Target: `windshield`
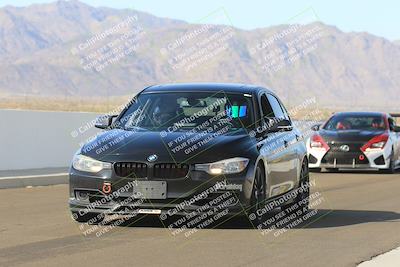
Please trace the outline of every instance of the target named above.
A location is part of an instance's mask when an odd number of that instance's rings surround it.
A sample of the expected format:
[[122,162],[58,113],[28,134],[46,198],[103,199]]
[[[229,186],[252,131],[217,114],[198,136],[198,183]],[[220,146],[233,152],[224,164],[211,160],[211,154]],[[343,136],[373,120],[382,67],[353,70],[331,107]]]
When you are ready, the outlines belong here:
[[386,130],[386,124],[383,116],[379,115],[338,115],[333,117],[325,124],[324,129],[327,130],[337,131],[340,130],[358,130],[377,131]]
[[211,132],[218,131],[221,127],[225,127],[229,131],[250,127],[253,123],[252,97],[232,93],[228,94],[221,92],[217,93],[211,92],[172,92],[170,93],[144,93],[139,95],[137,99],[128,109],[118,121],[118,126],[126,130],[135,129],[143,129],[157,131],[167,130],[172,131],[187,131],[195,128],[204,127]]

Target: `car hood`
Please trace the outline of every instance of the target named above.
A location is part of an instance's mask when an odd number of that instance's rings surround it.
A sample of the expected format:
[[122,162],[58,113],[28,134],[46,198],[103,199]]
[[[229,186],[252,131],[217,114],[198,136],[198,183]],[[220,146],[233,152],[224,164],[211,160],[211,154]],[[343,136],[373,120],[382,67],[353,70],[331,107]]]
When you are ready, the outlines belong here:
[[386,131],[382,130],[380,131],[352,130],[344,130],[334,131],[324,130],[320,130],[319,133],[324,139],[325,141],[330,142],[334,141],[335,142],[354,142],[365,143],[367,142],[374,137],[382,134]]
[[160,132],[142,131],[127,131],[119,129],[114,129],[102,133],[81,148],[81,154],[85,155],[98,160],[113,162],[146,162],[148,157],[155,154],[158,158],[156,162],[183,162],[192,163],[211,162],[234,157],[249,157],[256,149],[256,142],[255,138],[251,137],[243,130],[232,134],[216,135],[211,133],[205,134],[191,134],[188,132],[175,132],[169,133],[164,136]]

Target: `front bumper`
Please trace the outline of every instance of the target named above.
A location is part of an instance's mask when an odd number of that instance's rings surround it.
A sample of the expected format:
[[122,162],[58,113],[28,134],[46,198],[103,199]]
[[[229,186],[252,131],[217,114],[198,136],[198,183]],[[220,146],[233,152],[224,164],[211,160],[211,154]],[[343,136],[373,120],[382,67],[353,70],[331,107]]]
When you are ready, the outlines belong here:
[[[184,215],[192,213],[200,214],[207,213],[208,211],[217,209],[218,211],[227,210],[231,213],[238,213],[244,210],[239,203],[239,198],[232,192],[226,192],[212,199],[206,199],[203,205],[195,204],[184,205],[183,202],[179,202],[171,200],[162,203],[158,202],[152,202],[140,199],[131,200],[128,204],[123,205],[117,202],[113,202],[102,205],[98,205],[94,206],[88,203],[83,202],[73,198],[69,200],[69,204],[71,212],[76,212],[82,215],[89,213],[101,213],[109,215],[134,216],[138,214],[151,214],[160,215],[165,217],[179,215]],[[209,205],[214,203],[216,205]]]
[[354,169],[372,169],[376,170],[383,169],[388,169],[390,165],[390,153],[392,152],[387,150],[387,149],[371,151],[361,152],[363,151],[355,152],[336,152],[324,151],[308,148],[309,164],[309,168],[331,168]]
[[[145,214],[153,212],[166,216],[181,215],[192,213],[204,213],[210,210],[221,209],[227,210],[231,213],[236,213],[241,212],[250,205],[250,201],[254,172],[254,168],[250,162],[245,171],[239,174],[233,175],[210,176],[206,173],[191,170],[186,178],[180,179],[165,180],[167,188],[167,196],[163,199],[146,199],[138,197],[134,197],[132,192],[135,181],[148,181],[146,178],[138,179],[118,177],[113,170],[104,171],[95,175],[85,173],[70,169],[70,191],[69,206],[71,211],[80,213],[82,215],[86,213],[99,213],[125,215]],[[111,184],[111,192],[105,193],[103,188],[105,184]]]

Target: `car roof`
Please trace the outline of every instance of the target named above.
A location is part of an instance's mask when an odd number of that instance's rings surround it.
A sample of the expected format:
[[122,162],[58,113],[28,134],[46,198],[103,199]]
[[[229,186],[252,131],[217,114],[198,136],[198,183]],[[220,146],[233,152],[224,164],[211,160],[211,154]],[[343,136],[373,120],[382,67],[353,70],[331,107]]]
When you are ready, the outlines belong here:
[[146,93],[155,92],[193,92],[197,91],[210,92],[217,92],[222,91],[226,92],[239,93],[255,94],[260,91],[267,91],[273,93],[267,89],[255,85],[251,85],[232,83],[176,83],[172,84],[168,84],[154,85],[146,88],[142,91]]
[[335,116],[339,115],[341,116],[345,115],[350,116],[384,116],[389,114],[382,112],[368,112],[370,111],[362,112],[358,112],[353,111],[355,112],[338,112],[332,115]]

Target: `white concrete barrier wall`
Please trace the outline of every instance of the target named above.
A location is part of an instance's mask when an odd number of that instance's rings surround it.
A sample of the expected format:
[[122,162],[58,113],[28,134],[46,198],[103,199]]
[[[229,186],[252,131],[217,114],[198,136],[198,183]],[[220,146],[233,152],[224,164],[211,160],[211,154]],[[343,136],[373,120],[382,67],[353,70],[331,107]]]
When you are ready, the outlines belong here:
[[93,113],[61,112],[26,111],[10,110],[0,110],[0,170],[13,170],[41,168],[64,167],[69,166],[72,158],[81,143],[100,131],[92,126],[92,121],[101,114]]
[[[81,143],[96,135],[100,130],[93,127],[95,118],[103,114],[91,113],[67,112],[27,111],[10,110],[0,110],[0,171],[7,170],[14,170],[44,168],[63,167],[68,167],[74,154],[78,149]],[[299,128],[306,132],[312,125],[298,123]]]

